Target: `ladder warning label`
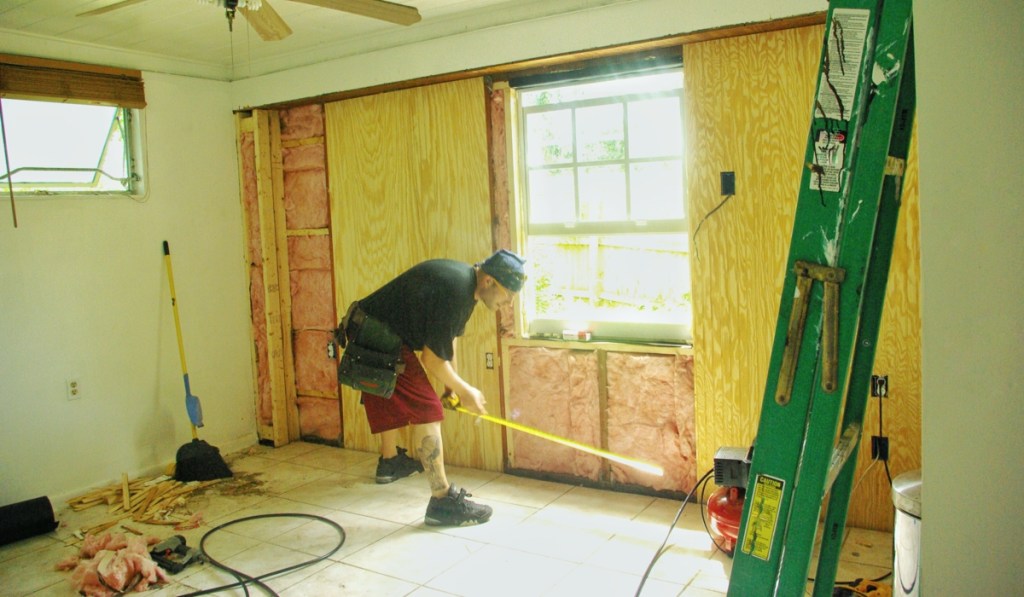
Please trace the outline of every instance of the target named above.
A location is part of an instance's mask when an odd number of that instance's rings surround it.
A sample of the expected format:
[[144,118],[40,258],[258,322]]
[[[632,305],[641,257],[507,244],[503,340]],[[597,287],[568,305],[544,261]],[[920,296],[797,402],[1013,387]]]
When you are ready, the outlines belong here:
[[742,551],[765,561],[770,558],[774,534],[777,527],[780,506],[785,486],[785,481],[768,475],[758,474],[755,481],[750,510],[742,545]]
[[822,117],[829,119],[849,121],[857,87],[870,18],[870,11],[865,9],[834,9],[832,16],[831,26],[827,41],[827,50],[822,63],[816,103]]
[[847,139],[846,127],[851,120],[870,19],[870,11],[865,9],[835,9],[832,14],[831,25],[821,66],[815,108],[815,117],[826,121],[825,125],[813,131],[814,155],[814,173],[810,178],[810,189],[819,191],[838,192],[841,186],[840,175],[845,163]]

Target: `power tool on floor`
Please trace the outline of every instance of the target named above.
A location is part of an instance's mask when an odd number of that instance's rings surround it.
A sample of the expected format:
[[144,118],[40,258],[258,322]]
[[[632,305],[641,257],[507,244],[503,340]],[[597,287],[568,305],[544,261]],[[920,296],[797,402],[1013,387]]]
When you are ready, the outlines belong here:
[[862,579],[857,579],[851,582],[839,582],[835,583],[832,593],[833,597],[891,597],[892,593],[892,587],[874,580]]
[[177,574],[192,563],[203,561],[202,553],[199,549],[187,546],[185,538],[181,535],[175,535],[155,545],[150,551],[150,557],[161,567],[173,574]]

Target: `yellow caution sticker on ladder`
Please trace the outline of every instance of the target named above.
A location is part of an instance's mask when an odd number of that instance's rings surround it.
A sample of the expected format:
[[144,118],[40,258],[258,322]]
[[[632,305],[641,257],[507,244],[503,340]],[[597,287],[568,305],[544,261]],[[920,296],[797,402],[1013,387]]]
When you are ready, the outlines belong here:
[[781,479],[762,474],[758,474],[755,481],[749,517],[747,523],[742,544],[743,552],[766,561],[770,558],[774,534],[779,516],[779,510],[785,486],[785,481]]

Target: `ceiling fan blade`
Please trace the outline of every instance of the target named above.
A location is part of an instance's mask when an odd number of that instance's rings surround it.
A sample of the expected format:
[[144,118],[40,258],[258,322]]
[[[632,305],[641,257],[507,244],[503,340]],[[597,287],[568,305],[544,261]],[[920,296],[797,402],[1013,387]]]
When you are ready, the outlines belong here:
[[95,16],[143,2],[147,0],[121,0],[110,5],[92,10],[77,14],[78,17],[89,16]]
[[263,0],[260,8],[256,10],[251,10],[243,8],[238,9],[261,38],[265,41],[277,41],[285,38],[292,34],[290,27],[271,6],[267,0]]
[[420,21],[421,17],[418,10],[414,7],[394,3],[383,0],[292,0],[294,1],[329,9],[352,13],[401,25],[411,25]]

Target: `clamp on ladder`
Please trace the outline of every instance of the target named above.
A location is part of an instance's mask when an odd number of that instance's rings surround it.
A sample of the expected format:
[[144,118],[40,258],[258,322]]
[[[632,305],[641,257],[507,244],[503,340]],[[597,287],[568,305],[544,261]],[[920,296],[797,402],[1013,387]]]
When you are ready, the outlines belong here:
[[793,270],[797,277],[795,294],[791,309],[783,359],[779,374],[775,400],[782,407],[790,402],[799,353],[806,324],[806,318],[811,296],[812,285],[815,280],[822,282],[824,286],[822,329],[822,389],[829,393],[834,392],[837,386],[838,355],[837,350],[839,301],[839,287],[845,278],[845,270],[838,268],[801,261],[796,261]]

